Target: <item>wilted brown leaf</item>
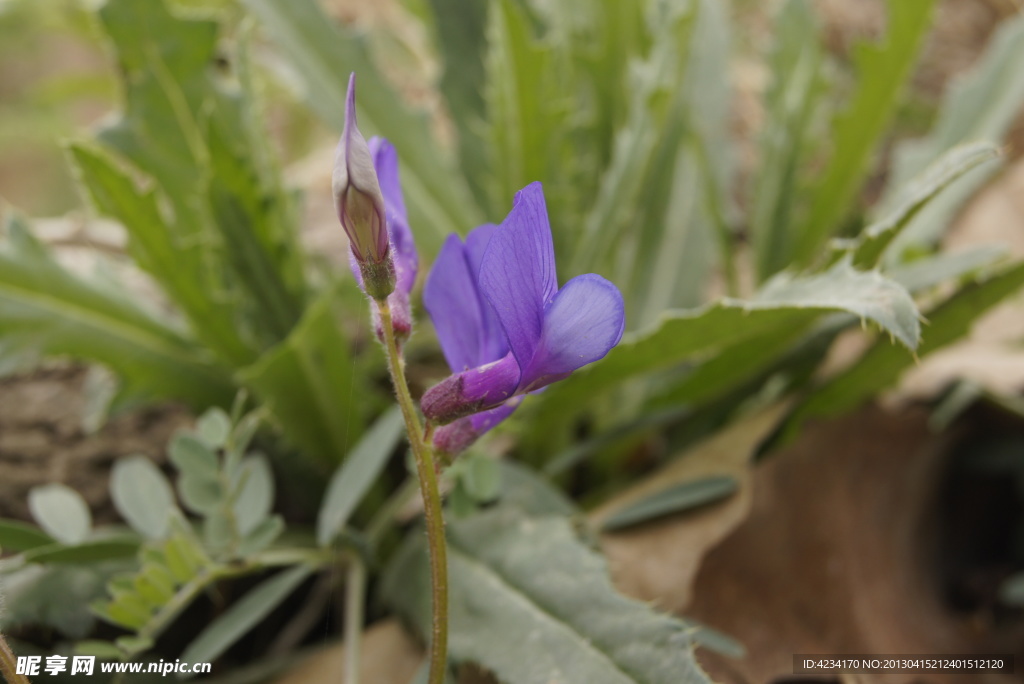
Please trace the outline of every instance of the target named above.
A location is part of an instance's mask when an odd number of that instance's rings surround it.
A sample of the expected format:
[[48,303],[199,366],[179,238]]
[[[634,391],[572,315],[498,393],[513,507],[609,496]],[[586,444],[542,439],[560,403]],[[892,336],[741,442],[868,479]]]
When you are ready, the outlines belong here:
[[[749,652],[743,660],[729,660],[703,651],[701,658],[713,676],[720,682],[761,684],[791,675],[793,653],[930,654],[1017,653],[1022,642],[1021,625],[999,631],[950,610],[942,601],[934,566],[934,555],[939,485],[947,457],[946,440],[930,433],[925,412],[916,410],[893,414],[872,407],[832,422],[811,424],[797,442],[775,454],[755,469],[751,513],[726,540],[706,555],[693,584],[693,601],[682,612],[740,640]],[[847,675],[845,681],[897,684],[1017,681],[1003,675]],[[680,575],[679,584],[689,584],[689,575]]]
[[741,484],[735,495],[716,503],[627,530],[603,535],[601,542],[616,586],[626,594],[653,603],[662,610],[677,611],[690,602],[692,581],[706,552],[724,538],[744,519],[750,507],[749,469],[747,465],[754,450],[776,424],[785,410],[785,406],[777,405],[740,421],[721,433],[701,443],[658,473],[596,510],[590,518],[597,526],[612,513],[667,487],[714,475],[730,475]]

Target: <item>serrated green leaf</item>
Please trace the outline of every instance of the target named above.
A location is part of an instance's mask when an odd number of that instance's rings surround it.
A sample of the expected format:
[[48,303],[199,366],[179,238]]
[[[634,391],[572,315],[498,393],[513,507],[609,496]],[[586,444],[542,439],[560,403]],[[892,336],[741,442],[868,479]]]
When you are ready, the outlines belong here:
[[7,552],[16,552],[29,550],[34,548],[53,544],[55,540],[49,535],[40,529],[27,523],[21,521],[5,519],[0,519],[0,550]]
[[87,541],[73,545],[54,545],[37,547],[24,553],[23,557],[26,562],[45,564],[80,564],[93,563],[132,558],[137,554],[139,547],[139,539],[132,537],[124,537]]
[[344,464],[336,470],[329,483],[318,515],[317,528],[317,543],[323,546],[330,544],[343,529],[351,515],[386,464],[403,433],[404,425],[401,414],[397,407],[393,407],[376,420],[348,455]]
[[200,633],[186,648],[182,654],[182,660],[190,662],[209,662],[214,660],[261,621],[294,591],[311,573],[310,567],[298,566],[282,572],[258,585],[203,629]]
[[[615,592],[603,560],[578,540],[568,519],[551,517],[529,518],[512,509],[502,508],[449,524],[450,614],[449,648],[454,659],[476,662],[494,672],[501,681],[516,684],[591,682],[595,684],[671,684],[709,681],[695,660],[687,624]],[[386,596],[424,629],[429,623],[429,603],[415,593],[428,573],[421,533],[414,533],[392,564],[385,582]]]
[[196,422],[196,429],[198,437],[211,449],[218,449],[225,446],[231,431],[231,419],[224,410],[219,407],[213,407],[204,413]]
[[[1001,23],[974,68],[954,81],[949,88],[940,106],[938,120],[931,134],[924,139],[902,142],[894,151],[890,174],[890,188],[895,191],[948,150],[958,145],[978,140],[986,140],[997,145],[1003,143],[1024,102],[1024,80],[1018,77],[1024,67],[1024,16],[1017,16]],[[962,177],[918,215],[894,242],[886,257],[890,264],[898,261],[905,250],[912,245],[930,245],[936,242],[963,203],[998,170],[999,165],[988,164]]]
[[843,309],[859,318],[873,321],[911,350],[916,349],[920,336],[919,314],[916,305],[904,287],[874,271],[863,272],[855,269],[846,261],[842,261],[823,273],[802,277],[792,277],[785,273],[772,277],[756,295],[754,302],[776,302],[783,305],[788,302],[802,302],[804,306],[815,306],[821,308]]
[[184,235],[181,226],[165,219],[159,207],[160,198],[153,186],[140,191],[129,173],[121,168],[108,153],[92,145],[74,143],[68,147],[79,179],[98,213],[119,221],[129,234],[129,250],[136,263],[155,278],[165,291],[189,318],[194,334],[222,358],[233,364],[246,363],[255,357],[254,351],[239,337],[233,313],[224,297],[210,297],[210,292],[217,287],[205,271],[202,243],[193,235]]
[[1007,254],[1004,248],[997,246],[982,246],[953,252],[944,252],[887,269],[887,274],[911,292],[918,292],[950,280],[962,278],[992,265]]
[[651,495],[611,514],[602,524],[602,531],[616,531],[715,502],[731,495],[737,490],[738,484],[734,478],[727,476],[713,476],[699,480],[679,484]]
[[[787,424],[787,433],[792,434],[800,422],[810,418],[830,416],[852,409],[896,380],[902,371],[914,362],[914,357],[880,340],[852,367],[809,394],[794,411]],[[969,331],[973,322],[984,312],[1024,286],[1024,263],[1018,263],[979,282],[969,284],[926,314],[928,326],[917,354],[922,357],[959,339]]]
[[156,539],[164,537],[168,530],[170,513],[175,507],[175,501],[172,489],[162,472],[145,456],[137,456],[118,460],[114,465],[111,477],[111,496],[115,506],[124,519],[137,531],[146,537]]
[[870,167],[876,147],[894,113],[904,86],[916,60],[920,45],[930,23],[934,0],[888,0],[887,35],[879,45],[856,45],[854,52],[857,85],[848,105],[835,121],[830,136],[834,143],[829,164],[813,193],[807,218],[795,229],[796,241],[792,257],[801,265],[809,264],[830,235],[846,216]]
[[412,113],[375,69],[360,41],[347,32],[339,31],[313,0],[293,0],[284,4],[273,0],[244,0],[244,4],[260,19],[263,27],[283,49],[295,67],[294,74],[300,81],[304,96],[315,111],[338,130],[342,129],[348,76],[352,71],[360,75],[357,105],[360,126],[365,132],[382,134],[394,144],[403,168],[402,184],[412,226],[418,227],[417,244],[428,255],[435,252],[444,237],[454,229],[464,231],[483,222],[465,183],[436,144],[422,115]]
[[848,313],[874,321],[910,348],[916,345],[919,330],[917,311],[912,299],[901,286],[875,272],[859,272],[842,262],[823,274],[795,278],[784,273],[770,281],[754,300],[725,299],[697,310],[669,312],[651,329],[626,336],[603,360],[581,370],[543,394],[544,405],[558,408],[540,412],[537,418],[537,429],[543,434],[553,429],[553,425],[572,417],[572,409],[584,406],[598,394],[608,391],[637,376],[672,367],[684,362],[713,361],[727,350],[757,347],[755,340],[783,338],[778,350],[785,348],[788,333],[806,330],[824,315],[832,313]]
[[283,341],[299,319],[304,305],[301,292],[289,287],[279,269],[281,264],[275,262],[274,255],[298,251],[295,244],[266,244],[270,234],[285,231],[275,231],[265,225],[280,217],[274,203],[281,198],[262,193],[243,151],[230,149],[231,142],[241,146],[245,141],[228,141],[224,129],[230,123],[220,122],[209,129],[210,157],[213,170],[207,188],[210,212],[223,242],[223,257],[237,278],[237,287],[245,292],[247,301],[258,303],[258,310],[252,318],[264,348]]
[[791,233],[794,205],[798,198],[799,170],[814,134],[813,116],[822,103],[821,73],[822,54],[818,23],[809,0],[789,0],[775,20],[776,36],[769,66],[773,81],[765,96],[765,120],[759,143],[760,163],[756,174],[751,207],[751,230],[755,251],[758,277],[763,280],[787,266],[795,236]]
[[900,199],[895,209],[881,219],[864,229],[853,251],[853,264],[859,268],[871,268],[876,267],[886,249],[926,206],[932,200],[959,178],[999,156],[998,148],[988,143],[974,143],[953,148],[928,167],[916,178],[900,191]]
[[[160,266],[152,272],[182,308],[205,343],[232,366],[252,363],[257,352],[283,339],[301,314],[304,292],[295,217],[288,194],[283,191],[259,122],[247,72],[244,34],[235,51],[225,53],[219,70],[213,66],[221,56],[218,23],[206,18],[170,12],[163,0],[139,4],[128,0],[108,0],[99,11],[100,22],[111,39],[124,80],[125,111],[122,117],[101,131],[100,141],[127,159],[159,188],[147,196],[149,215],[159,218],[154,198],[167,209],[165,220],[145,222],[113,212],[145,254],[144,265]],[[139,204],[122,181],[119,208]]]
[[84,541],[91,531],[91,514],[85,501],[76,491],[64,485],[55,483],[36,487],[30,490],[28,498],[29,508],[34,519],[49,535],[65,544],[73,545]]
[[257,527],[270,514],[274,499],[274,479],[268,460],[262,456],[249,456],[243,462],[238,475],[238,483],[241,487],[233,503],[234,514],[239,535],[246,535]]
[[232,386],[225,372],[208,361],[197,347],[116,292],[73,275],[57,263],[45,247],[31,236],[28,225],[12,214],[8,217],[6,246],[0,253],[0,332],[6,345],[16,349],[31,347],[45,354],[66,355],[101,363],[117,373],[122,382],[121,394],[130,397],[160,397],[181,399],[194,406],[204,406],[231,396]]
[[358,434],[363,412],[368,408],[362,395],[368,391],[361,385],[362,376],[357,373],[349,349],[350,345],[340,331],[336,317],[334,296],[329,292],[307,311],[303,319],[285,342],[269,351],[255,364],[241,371],[238,376],[262,401],[283,428],[287,436],[307,454],[325,463],[337,463]]

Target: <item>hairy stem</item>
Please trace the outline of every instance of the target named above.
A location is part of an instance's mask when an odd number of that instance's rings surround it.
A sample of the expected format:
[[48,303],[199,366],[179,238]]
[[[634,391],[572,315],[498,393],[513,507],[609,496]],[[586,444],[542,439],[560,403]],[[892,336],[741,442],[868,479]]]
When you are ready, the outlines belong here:
[[390,310],[386,300],[377,300],[386,348],[389,369],[408,434],[410,445],[415,459],[423,502],[431,569],[432,605],[433,616],[430,649],[430,667],[428,684],[443,684],[446,670],[448,619],[448,595],[446,545],[440,494],[432,451],[422,438],[424,434],[405,377],[403,361],[397,345],[393,329]]
[[0,670],[7,684],[30,684],[29,680],[23,674],[17,674],[16,666],[17,658],[9,646],[2,634],[0,634]]

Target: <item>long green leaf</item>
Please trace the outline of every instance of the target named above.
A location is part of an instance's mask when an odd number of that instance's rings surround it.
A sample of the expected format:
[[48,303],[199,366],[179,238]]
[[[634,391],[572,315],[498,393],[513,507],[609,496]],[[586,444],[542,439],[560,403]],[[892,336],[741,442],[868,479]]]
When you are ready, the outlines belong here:
[[302,448],[304,452],[326,464],[337,464],[358,436],[362,426],[361,416],[368,407],[364,397],[368,391],[362,384],[362,376],[357,373],[350,351],[350,343],[341,333],[337,319],[335,292],[328,291],[306,312],[305,316],[286,341],[271,350],[256,363],[240,371],[239,378],[264,402],[292,442]]
[[[951,148],[971,141],[986,140],[997,145],[1003,143],[1024,102],[1024,79],[1019,78],[1024,66],[1024,14],[1002,23],[975,67],[951,85],[940,107],[939,118],[932,133],[924,139],[901,143],[894,151],[890,187],[896,190]],[[895,241],[890,251],[890,257],[894,262],[906,248],[914,244],[931,245],[937,241],[956,212],[977,189],[997,171],[998,166],[989,164],[966,175],[921,212]]]
[[[154,273],[160,281],[170,280],[169,294],[175,297],[185,281],[205,294],[205,299],[190,297],[180,303],[197,328],[216,330],[225,347],[247,343],[261,350],[283,339],[300,315],[304,287],[299,266],[301,256],[288,196],[280,186],[267,145],[260,143],[267,133],[257,130],[256,104],[245,89],[253,87],[246,73],[244,46],[227,57],[242,88],[232,92],[211,66],[217,55],[219,26],[210,20],[174,15],[162,0],[140,3],[129,0],[110,0],[98,11],[103,26],[112,40],[124,79],[126,104],[123,116],[101,132],[100,142],[129,160],[155,183],[160,203],[169,209],[167,221],[125,225],[131,233],[171,231],[163,240],[177,245],[177,251],[161,248],[160,259],[174,260],[179,270]],[[229,357],[235,365],[250,362],[250,358]]]
[[999,149],[989,143],[976,143],[952,149],[927,168],[901,191],[902,199],[895,209],[880,220],[866,227],[852,252],[854,264],[861,268],[871,268],[877,265],[885,250],[929,203],[959,178],[999,156]]
[[308,566],[297,566],[280,573],[260,584],[203,629],[186,648],[182,655],[182,659],[190,662],[209,662],[215,660],[240,638],[247,633],[269,614],[297,588],[312,573]]
[[317,527],[317,540],[320,545],[327,545],[343,530],[350,516],[386,464],[401,436],[404,424],[398,408],[394,407],[379,418],[354,447],[344,463],[331,478],[319,513]]
[[858,83],[849,105],[836,120],[831,135],[834,142],[831,160],[822,180],[814,192],[808,216],[799,227],[793,257],[801,264],[808,264],[846,215],[870,167],[876,147],[894,113],[905,83],[915,62],[919,47],[929,25],[934,0],[889,0],[887,34],[883,42],[877,45],[860,45],[856,51],[855,61]]
[[34,239],[24,223],[12,216],[9,221],[6,249],[0,252],[0,335],[11,348],[31,347],[48,354],[66,355],[103,364],[118,374],[122,380],[121,393],[124,397],[155,397],[179,399],[199,408],[230,400],[235,391],[225,372],[208,360],[199,348],[110,288],[89,282],[70,273],[57,263],[43,245]]
[[573,273],[599,269],[612,250],[631,234],[629,229],[644,225],[637,212],[644,207],[645,181],[670,175],[681,139],[681,116],[687,92],[679,86],[689,61],[692,32],[697,19],[697,10],[691,1],[662,8],[665,16],[650,17],[656,37],[647,59],[634,68],[626,123],[615,133],[612,156],[600,182],[600,188],[589,211],[573,255],[572,269]]
[[902,287],[874,272],[860,272],[841,262],[825,273],[799,278],[783,275],[768,283],[756,299],[749,301],[726,299],[700,309],[666,314],[657,325],[646,331],[628,336],[600,362],[581,371],[544,393],[545,406],[561,408],[547,411],[548,420],[560,420],[601,392],[607,391],[634,377],[675,366],[685,361],[699,362],[713,358],[725,349],[784,331],[805,329],[825,313],[847,313],[874,321],[910,348],[916,347],[919,330],[916,306]]
[[[568,519],[553,517],[529,518],[511,508],[502,508],[449,525],[451,610],[449,643],[453,659],[480,663],[508,684],[564,683],[587,682],[594,684],[670,684],[709,682],[694,658],[689,625],[617,593],[611,583],[603,560],[578,540]],[[415,534],[392,565],[386,582],[390,599],[405,608],[420,628],[429,626],[429,604],[411,595],[427,574],[426,555],[420,534]]]
[[154,277],[171,299],[186,313],[196,337],[230,363],[244,363],[253,358],[255,354],[237,332],[230,304],[211,294],[212,283],[208,279],[202,256],[202,243],[167,221],[159,208],[159,199],[155,188],[138,189],[129,173],[119,167],[110,155],[91,145],[75,143],[68,147],[80,181],[99,214],[120,221],[129,235],[129,251],[139,266]]
[[[556,160],[560,158],[559,149],[566,144],[566,121],[571,111],[566,91],[557,78],[557,65],[552,47],[535,39],[529,18],[521,5],[513,0],[497,0],[492,4],[487,31],[488,42],[486,92],[490,172],[493,179],[491,206],[508,207],[514,194],[530,182],[538,180],[561,187],[565,180],[557,175]],[[558,193],[548,188],[549,202],[559,203]]]
[[132,558],[137,554],[139,547],[139,539],[132,537],[108,539],[99,539],[88,541],[73,545],[57,545],[37,547],[27,551],[23,555],[25,562],[44,564],[74,564],[97,563],[106,561]]
[[431,255],[446,235],[453,231],[465,232],[482,221],[465,182],[436,144],[424,116],[411,112],[375,69],[360,41],[349,32],[339,30],[313,0],[244,0],[244,4],[260,19],[263,26],[291,60],[310,106],[324,119],[340,131],[343,125],[346,88],[350,71],[359,75],[358,112],[361,128],[387,137],[395,146],[403,167],[403,187],[413,226],[430,227],[417,233],[417,240],[422,250]]
[[461,0],[428,0],[434,20],[438,50],[443,60],[443,71],[439,86],[457,130],[460,163],[468,184],[478,204],[487,208],[489,201],[484,181],[487,173],[486,149],[482,142],[480,132],[484,117],[485,62],[487,17],[489,2],[466,3]]
[[27,550],[38,547],[53,544],[55,539],[35,526],[16,520],[0,519],[0,549],[6,552]]
[[815,131],[810,123],[822,100],[821,76],[822,54],[818,24],[810,0],[789,0],[776,20],[776,40],[769,64],[773,81],[765,97],[766,118],[759,143],[760,159],[752,200],[751,229],[755,250],[758,276],[763,279],[787,267],[795,236],[791,234],[794,204],[798,197],[799,169]]
[[657,492],[613,513],[602,523],[601,528],[604,532],[621,530],[670,515],[686,511],[718,501],[734,493],[738,488],[738,484],[734,477],[718,475],[683,483]]

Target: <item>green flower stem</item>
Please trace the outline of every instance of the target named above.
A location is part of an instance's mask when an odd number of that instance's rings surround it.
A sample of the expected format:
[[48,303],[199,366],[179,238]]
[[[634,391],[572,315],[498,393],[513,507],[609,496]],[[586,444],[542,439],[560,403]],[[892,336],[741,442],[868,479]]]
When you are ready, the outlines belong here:
[[7,684],[31,684],[25,675],[17,674],[16,665],[17,658],[9,646],[2,634],[0,634],[0,670]]
[[428,684],[443,684],[447,665],[448,595],[446,545],[441,500],[432,451],[422,438],[424,434],[405,378],[403,361],[393,331],[390,309],[386,300],[376,300],[380,316],[390,373],[407,430],[410,444],[416,463],[423,502],[431,569],[432,604],[433,614],[430,648],[430,666]]
[[363,626],[366,583],[366,568],[361,558],[356,554],[352,554],[349,559],[346,580],[345,625],[344,639],[345,647],[345,665],[344,684],[358,684],[360,676],[360,660],[361,638]]

